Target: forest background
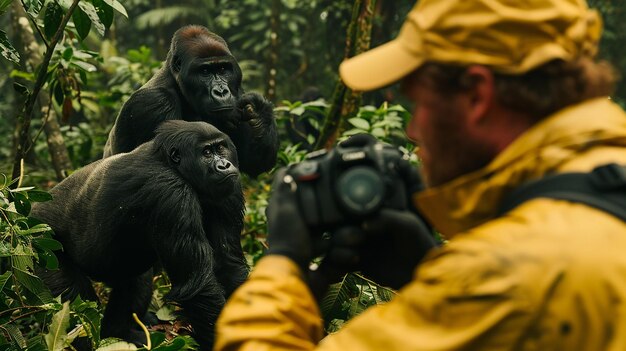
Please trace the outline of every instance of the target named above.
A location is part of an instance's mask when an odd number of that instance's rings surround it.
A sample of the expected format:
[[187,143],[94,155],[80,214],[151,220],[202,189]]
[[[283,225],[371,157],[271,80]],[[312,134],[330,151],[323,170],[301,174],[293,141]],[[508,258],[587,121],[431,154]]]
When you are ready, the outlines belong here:
[[[362,95],[350,91],[338,80],[337,67],[343,59],[387,41],[395,36],[414,1],[338,0],[126,0],[0,0],[0,180],[0,351],[12,349],[64,349],[77,335],[87,335],[95,347],[133,347],[98,338],[101,305],[80,301],[64,304],[50,296],[32,271],[35,264],[55,267],[54,251],[60,247],[48,227],[27,216],[32,202],[49,200],[46,190],[75,170],[100,158],[109,131],[122,105],[128,97],[154,74],[165,58],[172,34],[183,25],[200,23],[226,39],[244,74],[243,88],[262,93],[275,104],[281,138],[278,167],[301,161],[307,152],[315,148],[332,146],[336,141],[357,133],[366,132],[409,151],[413,148],[403,133],[411,109],[395,86]],[[350,274],[332,289],[322,304],[327,332],[334,332],[347,320],[369,306],[388,301],[395,293],[358,274]],[[265,213],[272,171],[255,179],[245,179],[247,207],[242,243],[252,267],[264,251],[266,230]],[[167,276],[155,277],[155,293],[151,309],[159,318],[159,324],[150,327],[151,349],[175,350],[192,347],[185,324],[177,320],[174,313],[176,307],[161,300],[169,288]],[[626,0],[592,0],[588,3],[601,12],[605,25],[600,54],[620,72],[626,71]],[[626,80],[621,80],[611,99],[626,107]],[[106,304],[107,287],[100,285],[101,304]],[[293,125],[307,123],[307,129],[294,134]]]

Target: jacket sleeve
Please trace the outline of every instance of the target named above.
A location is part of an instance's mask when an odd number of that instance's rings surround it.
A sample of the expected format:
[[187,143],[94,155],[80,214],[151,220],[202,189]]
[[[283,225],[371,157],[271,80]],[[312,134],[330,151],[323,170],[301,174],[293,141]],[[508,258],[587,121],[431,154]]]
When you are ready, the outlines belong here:
[[227,304],[219,321],[217,350],[384,350],[445,350],[510,349],[527,328],[531,318],[530,305],[519,289],[518,279],[502,271],[495,258],[477,258],[471,254],[455,252],[447,248],[434,255],[419,268],[415,279],[398,293],[391,302],[371,308],[345,325],[340,331],[321,340],[322,324],[316,304],[304,283],[299,279],[297,267],[285,258],[267,258],[259,264],[250,278]]

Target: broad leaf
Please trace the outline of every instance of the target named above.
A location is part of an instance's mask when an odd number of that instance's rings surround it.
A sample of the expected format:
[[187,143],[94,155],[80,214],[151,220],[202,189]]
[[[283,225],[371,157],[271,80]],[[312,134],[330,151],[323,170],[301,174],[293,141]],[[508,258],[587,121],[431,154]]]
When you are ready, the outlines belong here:
[[[34,245],[51,250],[58,250],[62,249],[62,245],[59,241],[49,238],[43,238],[39,237],[41,238],[34,238],[32,242],[33,242]],[[46,225],[41,225],[44,226],[48,226]]]
[[186,345],[186,344],[185,340],[179,337],[178,337],[168,342],[167,342],[159,346],[152,349],[154,351],[175,351],[183,349]]
[[128,18],[128,15],[125,8],[124,7],[118,0],[104,0],[107,4],[120,13],[127,18]]
[[91,21],[88,15],[79,7],[74,10],[72,17],[76,30],[81,40],[84,40],[88,35],[91,28]]
[[36,296],[42,304],[53,302],[53,299],[48,289],[44,285],[40,278],[28,272],[14,267],[13,269],[13,273],[18,282]]
[[107,343],[103,342],[104,345],[96,349],[96,351],[122,351],[137,350],[137,347],[133,344],[123,341],[115,341],[111,343]]
[[92,3],[84,1],[80,1],[78,5],[88,17],[95,28],[102,37],[105,32],[105,26],[101,21],[99,17],[96,9]]
[[47,4],[44,17],[44,33],[47,39],[51,40],[61,24],[64,13],[63,9],[57,2],[52,1]]
[[13,193],[14,197],[14,204],[17,212],[22,215],[27,217],[30,212],[31,208],[31,204],[30,202],[24,194],[20,193]]
[[27,13],[33,17],[38,17],[38,15],[44,3],[44,0],[22,0],[22,2]]
[[93,4],[96,9],[97,14],[100,20],[107,29],[111,26],[113,22],[114,14],[113,8],[109,5],[103,0],[93,0]]
[[0,52],[4,58],[15,63],[19,63],[20,57],[16,49],[12,45],[9,41],[5,31],[0,30]]
[[33,202],[44,202],[52,200],[52,195],[45,191],[39,190],[29,190],[31,191],[27,191],[28,199]]
[[348,121],[349,123],[358,128],[365,130],[369,130],[370,126],[369,122],[367,120],[360,118],[354,117],[356,118],[350,118]]
[[10,337],[20,348],[25,349],[27,345],[26,339],[24,337],[22,333],[19,329],[15,324],[3,324],[3,329],[8,333]]
[[0,276],[0,290],[1,292],[4,288],[7,282],[10,278],[12,276],[12,272],[10,271],[8,271],[1,275]]
[[70,314],[69,301],[66,301],[63,305],[62,309],[56,313],[52,316],[52,321],[49,327],[49,332],[45,336],[46,343],[49,351],[62,351],[65,346],[67,338],[67,330],[69,326],[70,318]]

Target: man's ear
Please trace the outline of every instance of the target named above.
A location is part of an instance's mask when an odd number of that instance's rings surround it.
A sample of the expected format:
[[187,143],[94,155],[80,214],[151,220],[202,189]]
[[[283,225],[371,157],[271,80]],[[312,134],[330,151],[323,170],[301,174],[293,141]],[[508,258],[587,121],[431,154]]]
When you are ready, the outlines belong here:
[[179,150],[176,148],[171,148],[169,153],[169,157],[172,162],[173,163],[177,165],[180,163],[181,159]]
[[492,108],[495,102],[495,80],[493,72],[488,67],[477,65],[472,65],[466,70],[464,79],[468,79],[471,87],[468,91],[467,100],[469,111],[468,117],[468,122],[472,124],[477,124],[481,123]]

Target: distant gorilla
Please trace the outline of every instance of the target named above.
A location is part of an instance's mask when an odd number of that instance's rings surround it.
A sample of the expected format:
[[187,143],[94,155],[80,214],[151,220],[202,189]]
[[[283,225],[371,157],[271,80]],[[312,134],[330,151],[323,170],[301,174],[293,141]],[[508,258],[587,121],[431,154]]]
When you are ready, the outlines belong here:
[[165,64],[149,81],[132,95],[122,108],[105,147],[104,157],[132,150],[139,145],[153,138],[156,127],[164,120],[181,119],[189,121],[204,121],[210,123],[229,136],[237,148],[241,171],[250,175],[255,176],[272,168],[276,161],[278,146],[278,137],[272,105],[260,95],[255,93],[244,93],[241,87],[242,73],[238,63],[229,50],[226,42],[219,36],[211,32],[205,27],[193,25],[181,28],[174,34]]
[[196,339],[203,349],[210,349],[213,342],[213,326],[225,300],[247,277],[248,269],[240,243],[240,235],[243,225],[244,202],[240,182],[235,148],[228,136],[206,122],[166,121],[157,130],[154,140],[143,144],[131,152],[117,155],[95,162],[77,171],[52,189],[53,201],[33,206],[32,215],[50,224],[65,248],[59,253],[60,270],[38,272],[55,295],[71,300],[80,295],[87,300],[96,298],[90,279],[105,282],[112,290],[104,316],[101,332],[102,337],[117,337],[139,344],[146,342],[132,318],[132,312],[144,317],[150,302],[152,293],[152,268],[156,264],[165,269],[172,283],[172,290],[166,297],[182,306],[182,313],[192,325]]

